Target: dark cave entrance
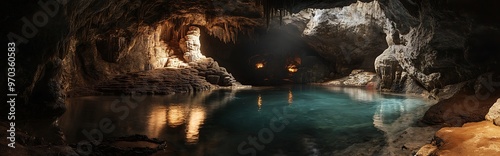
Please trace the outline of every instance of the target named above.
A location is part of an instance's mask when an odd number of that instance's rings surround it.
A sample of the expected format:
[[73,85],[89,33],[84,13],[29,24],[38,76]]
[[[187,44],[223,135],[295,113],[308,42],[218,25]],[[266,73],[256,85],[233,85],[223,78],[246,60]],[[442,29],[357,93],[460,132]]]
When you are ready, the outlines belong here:
[[200,39],[202,44],[202,52],[208,57],[212,57],[222,66],[226,67],[231,74],[239,81],[243,84],[261,86],[291,84],[301,84],[306,83],[321,82],[325,80],[329,77],[331,70],[329,62],[324,59],[300,37],[300,31],[285,27],[267,29],[263,28],[256,29],[252,35],[239,34],[237,41],[226,43],[215,37],[210,35],[203,29]]

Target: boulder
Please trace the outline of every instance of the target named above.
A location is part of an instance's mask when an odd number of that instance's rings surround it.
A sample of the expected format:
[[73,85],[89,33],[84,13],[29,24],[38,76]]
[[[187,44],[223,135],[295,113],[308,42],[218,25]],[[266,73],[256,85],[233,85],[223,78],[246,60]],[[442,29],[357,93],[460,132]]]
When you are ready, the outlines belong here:
[[486,114],[485,119],[490,121],[494,121],[497,120],[497,122],[500,118],[500,98],[498,99],[497,99],[496,103],[490,108],[488,113]]

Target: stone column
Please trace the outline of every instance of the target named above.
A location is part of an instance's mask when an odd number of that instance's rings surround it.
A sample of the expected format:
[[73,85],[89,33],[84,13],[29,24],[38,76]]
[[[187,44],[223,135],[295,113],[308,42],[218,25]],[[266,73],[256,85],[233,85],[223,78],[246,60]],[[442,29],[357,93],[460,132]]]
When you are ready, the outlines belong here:
[[190,26],[185,37],[180,40],[179,43],[181,49],[184,53],[184,56],[183,56],[187,63],[192,62],[205,58],[205,57],[201,52],[200,34],[200,30],[198,27],[194,26]]

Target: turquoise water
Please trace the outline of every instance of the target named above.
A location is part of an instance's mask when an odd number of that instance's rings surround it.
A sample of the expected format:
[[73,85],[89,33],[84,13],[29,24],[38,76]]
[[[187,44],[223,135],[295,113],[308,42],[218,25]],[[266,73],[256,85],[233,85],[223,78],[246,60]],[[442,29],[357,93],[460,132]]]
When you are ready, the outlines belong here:
[[174,148],[177,155],[250,155],[254,153],[261,155],[378,155],[386,145],[390,138],[400,134],[404,129],[414,124],[428,107],[427,103],[421,99],[402,96],[384,95],[371,91],[353,88],[342,88],[311,86],[289,86],[285,87],[255,88],[246,90],[232,91],[221,90],[193,95],[146,96],[129,97],[109,96],[74,98],[68,100],[68,111],[60,118],[59,123],[65,134],[69,143],[77,143],[88,139],[81,130],[89,132],[93,129],[99,129],[99,121],[103,119],[109,119],[115,128],[108,133],[103,133],[104,137],[115,137],[136,134],[142,134],[153,138],[166,139],[170,147]]

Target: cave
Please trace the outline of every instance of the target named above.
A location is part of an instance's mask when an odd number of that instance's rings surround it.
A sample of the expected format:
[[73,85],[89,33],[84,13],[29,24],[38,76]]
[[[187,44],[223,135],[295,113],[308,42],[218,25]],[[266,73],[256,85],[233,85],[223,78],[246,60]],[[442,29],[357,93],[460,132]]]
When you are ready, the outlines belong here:
[[213,0],[118,0],[111,1],[82,0],[8,0],[3,3],[1,33],[7,55],[4,59],[2,81],[6,104],[1,106],[4,116],[0,121],[2,155],[252,155],[477,155],[500,155],[500,21],[500,2],[493,0],[474,1],[470,0]]

